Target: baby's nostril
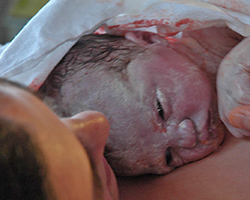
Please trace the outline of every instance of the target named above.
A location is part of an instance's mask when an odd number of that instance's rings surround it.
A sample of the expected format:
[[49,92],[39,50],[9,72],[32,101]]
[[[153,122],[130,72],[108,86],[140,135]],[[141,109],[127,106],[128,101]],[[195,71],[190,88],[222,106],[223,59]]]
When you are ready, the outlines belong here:
[[168,147],[166,153],[166,162],[168,166],[170,165],[173,159],[171,151],[171,149],[172,148]]

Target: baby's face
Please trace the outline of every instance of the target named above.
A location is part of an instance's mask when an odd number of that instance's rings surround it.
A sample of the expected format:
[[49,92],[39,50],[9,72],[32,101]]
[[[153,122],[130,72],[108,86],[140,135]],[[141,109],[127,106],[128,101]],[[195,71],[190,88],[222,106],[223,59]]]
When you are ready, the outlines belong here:
[[110,123],[114,125],[106,147],[106,157],[117,174],[124,175],[133,175],[149,173],[163,174],[186,163],[201,159],[216,150],[223,139],[224,135],[224,127],[218,116],[217,110],[216,95],[204,71],[186,58],[170,48],[157,45],[152,45],[148,50],[129,63],[126,69],[128,79],[125,81],[107,77],[103,81],[110,84],[107,89],[103,88],[110,97],[106,97],[106,107],[108,107]]
[[67,77],[64,81],[60,89],[60,95],[57,95],[56,100],[66,110],[68,115],[73,115],[79,111],[88,109],[100,111],[106,115],[110,123],[111,127],[110,135],[107,142],[105,150],[105,156],[117,175],[135,175],[151,173],[160,174],[168,173],[175,168],[187,163],[200,159],[216,150],[224,137],[224,127],[218,116],[217,109],[217,103],[215,91],[205,71],[200,68],[185,55],[180,53],[165,43],[152,43],[152,44],[140,46],[145,49],[134,56],[122,70],[113,70],[105,68],[101,64],[93,70],[82,66],[77,62],[81,60],[80,54],[76,56],[78,60],[71,59],[72,63],[63,63],[69,65],[69,69],[78,69],[76,73],[67,72]]

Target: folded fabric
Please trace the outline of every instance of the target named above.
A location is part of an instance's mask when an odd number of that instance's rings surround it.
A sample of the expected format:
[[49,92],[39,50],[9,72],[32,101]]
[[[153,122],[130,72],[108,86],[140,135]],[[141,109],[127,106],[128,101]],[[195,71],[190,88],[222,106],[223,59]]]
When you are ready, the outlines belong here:
[[127,6],[126,13],[113,18],[107,22],[106,31],[115,34],[122,34],[131,29],[137,29],[155,26],[159,34],[166,35],[172,35],[185,30],[192,30],[215,26],[227,26],[233,30],[246,37],[250,36],[250,1],[246,0],[176,0],[154,1],[140,1],[140,7]]
[[41,85],[55,66],[67,52],[77,41],[82,35],[91,33],[97,29],[101,24],[106,24],[106,30],[113,34],[122,34],[129,30],[155,26],[160,35],[172,35],[180,31],[190,30],[214,26],[227,26],[246,37],[250,35],[250,1],[246,0],[174,0],[170,1],[164,0],[90,0],[76,0],[72,1],[64,0],[50,0],[29,22],[13,40],[0,51],[0,76],[23,84],[35,90],[37,90]]
[[92,32],[106,20],[123,12],[123,7],[120,3],[121,0],[110,0],[106,1],[96,0],[76,0],[72,1],[66,0],[50,0],[27,24],[13,40],[5,47],[0,55],[0,76],[11,80],[19,82],[36,90],[43,82],[54,67],[66,53],[83,34],[87,34]]

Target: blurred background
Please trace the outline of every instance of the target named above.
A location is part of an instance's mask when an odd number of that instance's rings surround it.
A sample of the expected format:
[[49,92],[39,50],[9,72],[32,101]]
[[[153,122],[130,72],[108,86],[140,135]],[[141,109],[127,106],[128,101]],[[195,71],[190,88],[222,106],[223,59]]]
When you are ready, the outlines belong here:
[[12,40],[15,36],[22,28],[28,21],[34,15],[38,12],[40,8],[48,2],[48,0],[0,0],[0,44],[4,44]]

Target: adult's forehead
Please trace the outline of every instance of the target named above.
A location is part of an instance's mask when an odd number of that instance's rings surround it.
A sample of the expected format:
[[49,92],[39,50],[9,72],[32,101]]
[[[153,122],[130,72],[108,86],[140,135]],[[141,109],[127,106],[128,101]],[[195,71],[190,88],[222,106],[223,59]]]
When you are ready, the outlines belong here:
[[15,82],[13,82],[12,81],[2,78],[0,78],[0,85],[1,87],[6,86],[4,87],[8,86],[23,87],[25,87],[20,84]]
[[0,97],[4,95],[4,93],[6,97],[7,94],[11,95],[9,94],[14,94],[18,91],[22,92],[26,92],[39,98],[40,100],[40,96],[29,88],[20,83],[8,80],[0,77]]
[[5,79],[0,79],[0,101],[2,109],[4,107],[5,107],[12,102],[10,99],[15,97],[15,96],[19,94],[17,94],[17,90],[22,90],[22,86],[19,84],[9,81]]
[[29,89],[18,83],[3,79],[0,79],[0,114],[15,116],[15,112],[20,109],[16,109],[22,107],[22,110],[31,107],[32,103],[33,96],[35,100],[36,98],[37,94],[35,94]]

